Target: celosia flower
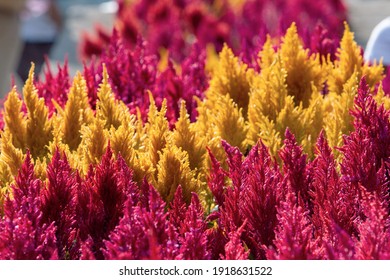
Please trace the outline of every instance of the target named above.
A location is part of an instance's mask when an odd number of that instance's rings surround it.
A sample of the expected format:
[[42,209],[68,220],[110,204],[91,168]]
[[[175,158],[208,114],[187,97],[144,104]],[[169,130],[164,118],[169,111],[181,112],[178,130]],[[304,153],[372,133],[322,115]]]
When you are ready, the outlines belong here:
[[236,231],[230,232],[229,235],[229,240],[226,244],[224,250],[225,248],[225,254],[221,255],[221,259],[230,260],[244,260],[248,259],[250,252],[251,251],[246,250],[243,245],[241,239],[241,235],[244,230],[244,228],[246,224],[245,223]]
[[292,192],[298,197],[303,200],[304,203],[309,203],[309,183],[312,179],[308,170],[307,163],[307,156],[303,154],[302,148],[298,146],[295,139],[293,134],[287,129],[286,132],[284,144],[284,147],[280,150],[279,155],[282,161],[283,171],[285,178],[287,179]]
[[359,87],[358,94],[355,99],[355,108],[351,113],[354,118],[354,123],[355,131],[349,136],[345,137],[345,144],[342,149],[344,156],[341,168],[343,179],[355,185],[359,183],[365,187],[368,191],[375,191],[378,187],[380,181],[377,177],[377,173],[384,163],[389,163],[390,128],[389,113],[383,106],[378,106],[376,102],[371,94],[365,79],[362,79]]
[[243,238],[248,245],[252,253],[256,259],[265,259],[264,246],[270,246],[274,240],[275,234],[275,228],[277,224],[277,208],[285,186],[277,164],[273,161],[266,147],[260,142],[254,146],[243,163],[243,174],[240,198],[239,201],[239,212],[242,220],[247,219],[247,231]]
[[357,234],[356,223],[358,212],[358,194],[357,189],[352,187],[344,182],[337,171],[337,165],[330,149],[322,133],[317,141],[316,157],[311,166],[312,181],[310,184],[313,206],[312,210],[312,221],[315,227],[315,236],[322,239],[328,250],[333,250],[332,255],[337,254],[337,250],[341,249],[345,243],[338,242],[346,242],[346,236],[352,237]]
[[278,225],[275,230],[275,242],[274,240],[275,249],[271,249],[267,250],[267,259],[296,259],[300,260],[305,259],[313,259],[317,258],[314,249],[316,245],[315,240],[313,237],[313,224],[311,224],[307,210],[301,204],[294,193],[291,192],[287,194],[286,201],[282,202],[278,209]]
[[51,163],[48,165],[47,170],[48,184],[41,192],[41,199],[42,221],[48,224],[54,223],[56,230],[55,232],[59,257],[61,259],[73,259],[77,257],[78,244],[74,242],[77,238],[76,219],[76,192],[78,183],[74,174],[65,156],[61,156],[58,148],[53,155]]
[[203,210],[198,197],[196,194],[192,194],[191,202],[186,212],[185,218],[182,222],[179,229],[179,235],[178,240],[180,245],[179,249],[179,253],[177,259],[191,260],[195,260],[197,259],[201,260],[210,259],[211,256],[209,251],[207,233],[206,235],[207,224],[203,217]]
[[385,208],[383,202],[377,194],[370,194],[363,190],[361,191],[363,192],[361,203],[366,219],[358,226],[360,235],[356,245],[356,259],[368,259],[375,260],[384,259],[388,260],[390,257],[389,247],[390,249],[390,235],[387,222],[388,220],[388,209]]
[[114,229],[123,215],[126,203],[131,203],[132,198],[138,190],[132,180],[132,174],[120,156],[115,162],[112,158],[112,153],[109,146],[103,157],[100,164],[95,167],[91,167],[85,180],[78,184],[76,209],[77,215],[77,227],[82,241],[86,240],[91,237],[90,249],[98,260],[103,257],[101,250],[104,241]]
[[34,169],[29,152],[27,152],[26,159],[16,179],[16,183],[12,187],[12,197],[7,197],[4,207],[4,215],[0,222],[0,259],[24,259],[28,260],[39,259],[58,259],[58,255],[56,235],[56,226],[52,223],[45,223],[41,207],[41,181],[35,178],[34,173]]
[[175,256],[175,245],[176,241],[175,236],[170,236],[174,232],[170,229],[171,225],[168,222],[165,210],[165,204],[161,199],[153,187],[145,183],[140,194],[146,199],[137,201],[128,200],[125,205],[124,214],[118,225],[110,235],[108,240],[104,242],[105,246],[103,253],[106,259],[173,259]]
[[46,63],[46,67],[44,71],[44,79],[40,79],[35,82],[35,85],[38,91],[38,95],[44,98],[46,106],[48,106],[50,115],[55,111],[55,102],[62,107],[64,106],[68,98],[68,91],[70,88],[71,84],[68,66],[68,60],[66,59],[63,65],[58,64],[57,69],[57,73],[53,75],[53,71],[51,70],[50,63],[47,59]]

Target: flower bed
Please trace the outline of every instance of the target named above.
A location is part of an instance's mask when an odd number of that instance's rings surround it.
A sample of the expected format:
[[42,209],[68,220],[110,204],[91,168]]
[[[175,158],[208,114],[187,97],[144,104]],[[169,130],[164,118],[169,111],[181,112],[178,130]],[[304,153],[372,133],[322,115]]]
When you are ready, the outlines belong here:
[[[335,53],[318,51],[306,47],[296,25],[292,24],[280,39],[268,36],[258,53],[250,55],[257,61],[248,62],[225,44],[217,57],[206,55],[201,45],[195,45],[190,56],[181,61],[161,65],[161,61],[145,42],[139,41],[135,48],[129,48],[119,33],[114,34],[110,44],[99,60],[88,66],[71,81],[65,64],[55,75],[48,69],[45,81],[35,81],[33,66],[20,98],[16,88],[8,94],[4,106],[0,151],[1,209],[0,232],[0,259],[389,259],[389,158],[390,144],[389,99],[380,84],[383,78],[383,66],[364,64],[361,51],[347,25]],[[321,37],[318,42],[327,42],[327,37]]]

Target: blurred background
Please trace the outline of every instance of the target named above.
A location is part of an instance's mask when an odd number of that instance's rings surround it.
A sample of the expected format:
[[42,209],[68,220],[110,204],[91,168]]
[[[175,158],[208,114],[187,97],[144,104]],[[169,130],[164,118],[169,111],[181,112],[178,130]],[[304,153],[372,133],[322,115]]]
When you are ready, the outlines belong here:
[[[94,32],[97,24],[108,31],[112,30],[118,6],[116,1],[98,0],[0,0],[0,99],[6,95],[13,84],[17,85],[19,92],[27,78],[32,60],[35,64],[35,73],[37,77],[48,62],[54,70],[59,62],[62,66],[66,59],[69,64],[69,70],[71,75],[82,68],[82,62],[79,54],[80,42],[84,33]],[[49,60],[45,62],[45,55]]]
[[64,59],[67,57],[69,64],[69,69],[72,76],[77,71],[82,69],[82,65],[79,53],[80,41],[85,32],[93,33],[96,25],[100,25],[108,31],[111,31],[117,10],[117,1],[97,0],[57,0],[58,4],[63,16],[63,27],[62,31],[50,53],[50,63],[56,66],[57,62],[63,63]]
[[[79,48],[79,41],[83,32],[93,31],[94,27],[97,23],[110,30],[113,25],[116,9],[116,1],[94,0],[58,0],[58,3],[64,16],[64,27],[63,32],[53,49],[50,56],[51,62],[62,61],[67,54],[69,60],[70,72],[73,73],[81,68],[78,52]],[[390,0],[343,0],[348,10],[348,20],[352,30],[355,32],[355,39],[364,49],[372,30],[381,20],[390,15]]]
[[346,6],[348,10],[348,20],[352,30],[355,32],[355,40],[363,47],[365,47],[371,32],[374,27],[382,20],[390,15],[390,0],[344,0]]
[[[50,57],[52,62],[59,61],[63,61],[66,54],[68,55],[70,70],[73,73],[81,68],[80,61],[78,54],[78,43],[83,32],[88,31],[93,32],[94,26],[97,22],[109,30],[112,26],[114,21],[116,9],[116,1],[96,0],[59,0],[58,3],[64,14],[65,23],[63,32],[60,37],[53,50]],[[343,0],[348,9],[348,20],[352,30],[355,32],[355,39],[364,49],[372,30],[381,20],[390,15],[390,0]]]
[[[77,71],[82,69],[82,62],[80,58],[80,42],[86,32],[94,33],[96,29],[96,25],[100,25],[103,29],[110,31],[113,27],[118,6],[116,1],[98,0],[52,0],[56,7],[57,14],[54,13],[54,19],[55,23],[52,32],[36,32],[36,27],[27,20],[24,28],[22,25],[22,36],[25,36],[24,40],[36,40],[36,37],[44,43],[39,49],[41,53],[36,53],[33,49],[24,53],[25,57],[22,57],[19,63],[19,70],[25,73],[20,73],[16,75],[15,82],[20,88],[28,73],[26,70],[31,60],[37,61],[42,52],[47,52],[52,69],[56,69],[57,63],[63,64],[64,60],[68,60],[70,74],[73,76]],[[386,17],[390,15],[390,0],[343,0],[348,12],[348,21],[351,28],[355,33],[355,40],[364,48],[372,30],[376,24]],[[46,0],[30,0],[35,5],[32,9],[33,11],[36,7],[43,9],[38,2]],[[22,19],[28,19],[29,15],[22,14]],[[36,71],[36,76],[40,72],[39,65]],[[4,86],[0,95],[4,96]],[[30,16],[35,13],[30,11]],[[8,90],[10,85],[5,85]],[[23,35],[24,30],[27,35]],[[28,39],[29,35],[32,39]]]

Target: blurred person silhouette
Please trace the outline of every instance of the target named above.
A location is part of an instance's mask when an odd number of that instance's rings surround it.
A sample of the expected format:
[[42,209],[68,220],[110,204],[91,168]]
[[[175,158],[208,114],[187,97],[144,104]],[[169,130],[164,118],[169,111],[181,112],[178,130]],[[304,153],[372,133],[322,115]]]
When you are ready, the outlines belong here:
[[54,0],[27,0],[25,9],[21,14],[21,25],[20,34],[24,44],[17,71],[19,76],[24,83],[28,77],[29,72],[32,61],[35,65],[35,72],[38,76],[45,61],[45,56],[49,55],[50,52],[62,27],[62,19],[61,14]]
[[366,48],[364,54],[364,59],[372,63],[375,61],[379,62],[383,58],[383,64],[386,68],[390,66],[390,17],[388,17],[383,20],[377,25],[376,25],[371,34],[367,43]]
[[12,74],[15,72],[20,54],[21,46],[22,46],[19,34],[19,29],[20,23],[19,14],[24,7],[25,3],[25,0],[0,0],[0,98],[3,98],[10,90],[12,85],[11,80]]

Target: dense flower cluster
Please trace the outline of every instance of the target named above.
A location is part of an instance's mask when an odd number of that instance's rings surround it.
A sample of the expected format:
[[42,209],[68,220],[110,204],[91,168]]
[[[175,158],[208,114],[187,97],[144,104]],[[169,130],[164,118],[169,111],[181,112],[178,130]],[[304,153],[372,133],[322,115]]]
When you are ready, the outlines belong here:
[[[331,41],[340,37],[343,31],[342,24],[346,19],[346,10],[341,0],[316,1],[304,0],[243,0],[162,0],[158,1],[142,0],[130,1],[118,0],[119,6],[116,27],[128,48],[134,47],[137,43],[138,36],[145,38],[150,42],[150,50],[154,53],[159,53],[164,50],[169,50],[171,57],[179,62],[190,53],[192,43],[196,40],[203,49],[209,45],[221,52],[224,43],[228,43],[235,52],[242,52],[243,56],[248,59],[262,47],[268,33],[275,38],[285,33],[292,22],[296,22],[306,46],[311,46],[313,51],[326,51],[336,52]],[[96,37],[86,33],[81,50],[83,56],[88,57],[101,54],[108,43],[109,45],[111,35],[101,27],[97,27]],[[322,36],[322,28],[329,30],[326,43],[318,44],[318,38]],[[310,36],[317,27],[316,35]]]
[[[390,233],[388,228],[390,205],[390,99],[381,83],[384,70],[381,64],[369,65],[363,61],[361,50],[346,24],[342,38],[330,52],[326,30],[317,29],[309,46],[294,22],[281,37],[267,36],[258,53],[251,52],[252,62],[225,43],[217,56],[205,54],[203,42],[192,45],[191,54],[179,62],[160,59],[144,41],[138,39],[130,49],[121,32],[115,31],[105,52],[71,80],[66,65],[58,67],[57,75],[48,69],[44,81],[35,81],[32,67],[21,98],[15,87],[9,93],[3,106],[0,150],[0,259],[390,259]],[[190,6],[191,1],[158,1],[159,5],[139,0],[137,13],[150,21],[170,18],[176,9],[163,9],[167,3]],[[222,8],[234,2],[221,1]],[[247,4],[258,1],[248,1],[241,7],[244,12]]]
[[[120,153],[114,156],[115,144],[108,143],[98,163],[89,165],[87,170],[72,168],[66,153],[55,148],[44,174],[37,174],[42,163],[39,158],[34,161],[34,155],[27,151],[23,162],[3,204],[4,213],[0,225],[0,258],[7,259],[220,259],[388,259],[390,255],[387,225],[389,210],[389,177],[390,113],[375,101],[363,78],[354,99],[353,120],[354,131],[346,137],[341,148],[342,158],[338,164],[322,131],[318,137],[313,160],[309,160],[290,131],[286,130],[284,144],[279,153],[282,169],[261,140],[251,148],[247,156],[243,156],[239,149],[222,140],[227,168],[223,167],[209,149],[211,167],[207,184],[214,198],[213,202],[205,200],[196,182],[192,182],[196,168],[192,170],[188,163],[188,155],[180,148],[174,146],[163,148],[157,167],[157,177],[150,184],[147,176],[140,182],[135,181],[136,176]],[[214,205],[211,210],[203,205]],[[172,175],[172,167],[178,172]]]

